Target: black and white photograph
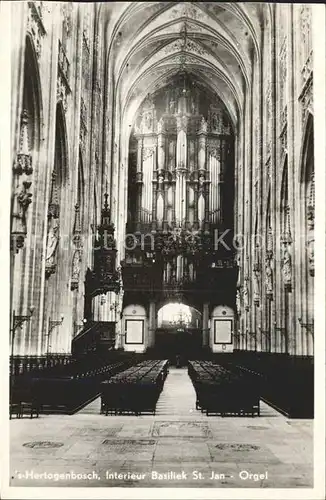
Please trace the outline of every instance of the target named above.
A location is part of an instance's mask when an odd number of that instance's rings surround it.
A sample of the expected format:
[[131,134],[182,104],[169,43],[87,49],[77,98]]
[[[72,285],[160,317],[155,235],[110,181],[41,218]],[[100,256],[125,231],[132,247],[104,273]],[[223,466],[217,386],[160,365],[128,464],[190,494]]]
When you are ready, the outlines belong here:
[[285,498],[317,500],[325,497],[325,395],[325,5],[269,2],[87,2],[13,1],[1,6],[2,83],[3,135],[1,139],[1,226],[6,228],[1,243],[4,266],[1,275],[3,374],[4,381],[2,423],[6,463],[2,468],[2,498],[188,498]]

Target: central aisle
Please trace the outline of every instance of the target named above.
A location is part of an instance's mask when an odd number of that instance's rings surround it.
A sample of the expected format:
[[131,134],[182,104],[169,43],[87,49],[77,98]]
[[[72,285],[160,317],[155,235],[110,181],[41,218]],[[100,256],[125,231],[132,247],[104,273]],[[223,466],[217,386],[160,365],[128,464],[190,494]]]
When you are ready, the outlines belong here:
[[188,375],[186,368],[176,368],[170,367],[168,375],[164,384],[163,390],[157,403],[156,410],[156,415],[160,416],[165,415],[189,416],[194,415],[198,418],[201,412],[196,412],[195,404],[196,400],[195,391],[192,383]]
[[[151,415],[143,415],[138,418],[163,418],[167,417],[176,418],[194,418],[198,420],[209,418],[223,418],[218,416],[208,417],[195,407],[196,397],[194,388],[186,368],[179,368],[170,367],[169,372],[165,381],[164,386],[157,403],[155,416]],[[100,415],[101,398],[99,397],[78,412],[77,415]],[[274,417],[283,418],[281,414],[261,400],[260,405],[260,411],[261,417]],[[236,419],[239,417],[232,417]]]
[[[195,408],[195,392],[186,369],[171,368],[158,402],[156,415],[100,415],[100,397],[75,415],[42,415],[38,418],[12,419],[10,423],[11,439],[10,464],[11,486],[31,486],[31,480],[24,472],[32,469],[39,477],[32,480],[34,486],[56,486],[50,478],[44,477],[44,473],[63,473],[59,486],[76,486],[76,480],[69,476],[70,471],[80,475],[77,486],[126,487],[180,487],[249,488],[311,487],[313,480],[313,421],[288,420],[263,402],[261,417],[228,417],[208,416]],[[260,481],[244,481],[240,472],[245,470],[261,475]],[[201,477],[194,475],[194,471],[200,471]]]

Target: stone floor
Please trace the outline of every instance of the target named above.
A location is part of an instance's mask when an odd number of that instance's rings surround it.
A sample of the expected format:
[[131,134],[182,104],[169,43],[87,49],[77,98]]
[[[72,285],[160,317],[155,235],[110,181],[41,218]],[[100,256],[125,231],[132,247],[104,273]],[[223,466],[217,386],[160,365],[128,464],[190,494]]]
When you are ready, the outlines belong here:
[[262,402],[260,417],[208,417],[195,409],[195,394],[190,380],[185,369],[171,369],[158,402],[156,415],[130,416],[105,416],[99,414],[100,402],[99,398],[77,414],[72,416],[41,415],[38,419],[14,419],[10,421],[11,452],[10,456],[11,486],[144,487],[289,488],[313,487],[313,420],[289,420]]

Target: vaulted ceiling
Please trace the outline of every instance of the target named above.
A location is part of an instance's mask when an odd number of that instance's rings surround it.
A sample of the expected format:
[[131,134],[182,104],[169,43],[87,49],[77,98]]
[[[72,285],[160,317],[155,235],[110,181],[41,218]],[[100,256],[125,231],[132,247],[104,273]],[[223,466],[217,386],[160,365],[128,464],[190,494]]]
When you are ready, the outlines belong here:
[[254,61],[260,61],[261,45],[261,33],[264,16],[269,15],[269,7],[261,3],[183,2],[125,2],[121,4],[112,2],[107,13],[110,20],[108,24],[108,58],[112,67],[116,96],[126,119],[132,121],[139,106],[147,94],[162,88],[170,82],[174,75],[182,70],[187,72],[194,81],[206,86],[223,100],[235,126],[243,111],[245,96],[250,88]]

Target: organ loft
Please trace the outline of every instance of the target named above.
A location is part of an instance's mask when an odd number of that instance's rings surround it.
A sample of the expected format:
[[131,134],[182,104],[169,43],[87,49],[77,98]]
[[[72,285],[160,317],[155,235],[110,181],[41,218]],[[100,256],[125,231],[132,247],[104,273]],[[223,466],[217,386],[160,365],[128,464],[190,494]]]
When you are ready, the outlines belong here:
[[[151,311],[159,309],[166,299],[183,301],[196,307],[202,312],[219,299],[218,293],[223,294],[223,300],[231,307],[235,305],[236,269],[235,257],[231,244],[233,233],[234,138],[231,121],[226,108],[218,97],[202,88],[190,74],[181,71],[171,84],[166,88],[146,97],[137,115],[130,138],[126,257],[123,264],[126,303],[135,300],[134,292],[141,293],[145,304],[151,303]],[[202,344],[208,347],[208,318],[206,314]],[[150,346],[156,344],[153,335],[157,325],[152,317],[153,324],[148,340]],[[219,236],[227,230],[224,245],[218,243]]]

